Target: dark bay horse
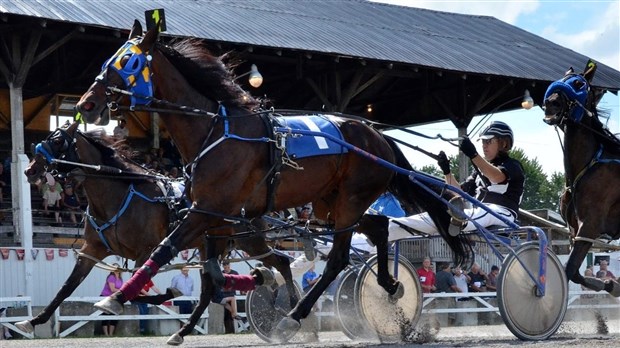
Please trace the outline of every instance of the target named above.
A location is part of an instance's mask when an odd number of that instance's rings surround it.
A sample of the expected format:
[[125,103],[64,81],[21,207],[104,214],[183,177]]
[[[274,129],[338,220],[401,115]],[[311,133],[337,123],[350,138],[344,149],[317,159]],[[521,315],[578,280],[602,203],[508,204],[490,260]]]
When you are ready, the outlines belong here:
[[[77,167],[83,168],[83,183],[93,222],[87,221],[83,237],[85,242],[80,251],[73,271],[50,304],[40,313],[30,320],[15,324],[23,330],[31,333],[36,325],[46,322],[63,300],[69,296],[86,277],[98,261],[110,255],[117,255],[136,261],[136,267],[143,265],[152,251],[171,230],[170,224],[178,221],[178,209],[172,206],[173,198],[165,199],[171,181],[154,175],[129,159],[130,154],[126,145],[98,132],[83,133],[77,130],[78,122],[65,129],[58,129],[36,147],[34,157],[24,173],[33,184],[53,165],[49,161],[61,159],[77,163],[75,165],[65,164],[58,166],[61,171],[68,171]],[[264,239],[255,237],[243,240],[243,249],[251,255],[269,255],[261,260],[267,265],[273,266],[281,272],[287,283],[294,287],[288,259],[270,254]],[[182,337],[190,333],[210,301],[210,297],[206,297],[207,292],[201,291],[200,300],[189,320],[171,339],[171,343],[182,343]],[[181,294],[175,289],[169,289],[166,296],[137,297],[137,301],[159,304]],[[204,258],[204,241],[199,237],[188,244],[187,248],[198,248]],[[201,276],[203,288],[207,281]],[[83,167],[78,164],[92,166]]]
[[[206,230],[208,259],[204,270],[216,284],[221,281],[221,270],[215,266],[230,231],[219,228],[230,220],[246,221],[273,210],[279,210],[312,202],[316,216],[329,224],[334,232],[334,242],[323,277],[304,297],[278,326],[282,333],[295,332],[325,289],[348,264],[352,228],[375,199],[388,188],[408,204],[429,212],[440,231],[460,259],[466,256],[462,238],[448,236],[449,217],[445,204],[417,183],[377,163],[376,157],[406,168],[411,167],[396,144],[361,121],[344,117],[323,116],[338,128],[344,141],[353,146],[353,150],[295,160],[297,167],[277,164],[289,160],[277,152],[273,121],[268,112],[254,110],[255,100],[234,83],[234,77],[220,59],[211,55],[199,40],[182,40],[171,47],[158,43],[158,29],[149,30],[143,37],[140,24],[136,21],[130,35],[130,40],[105,63],[102,72],[77,105],[78,110],[89,124],[100,121],[107,107],[111,110],[130,99],[132,109],[158,112],[191,173],[189,196],[193,204],[190,212],[178,227],[163,241],[145,264],[118,292],[96,304],[98,308],[113,313],[120,311],[122,303],[135,297],[142,285],[180,250]],[[398,296],[403,287],[389,274],[387,267],[387,233],[370,234],[369,238],[377,245],[379,258],[378,282],[389,294]],[[360,155],[364,151],[369,157]]]
[[591,82],[596,70],[596,63],[589,61],[584,72],[578,75],[571,68],[563,78],[551,84],[546,92],[544,101],[545,113],[544,121],[548,124],[558,126],[564,133],[564,160],[567,188],[562,197],[561,204],[562,215],[568,223],[574,238],[574,244],[566,266],[567,279],[596,291],[605,290],[616,297],[620,296],[620,285],[616,279],[603,280],[592,277],[584,277],[579,273],[579,269],[593,243],[601,244],[601,240],[614,240],[620,238],[620,141],[599,120],[596,106],[604,92],[592,86]]

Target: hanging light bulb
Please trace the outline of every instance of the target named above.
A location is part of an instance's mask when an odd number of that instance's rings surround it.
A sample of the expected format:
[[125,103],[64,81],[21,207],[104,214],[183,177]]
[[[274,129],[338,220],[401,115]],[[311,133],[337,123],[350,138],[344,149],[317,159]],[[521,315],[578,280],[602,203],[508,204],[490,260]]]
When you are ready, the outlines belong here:
[[261,86],[263,82],[263,78],[259,71],[258,70],[256,65],[252,63],[249,78],[249,83],[252,87],[257,88]]
[[524,97],[521,104],[522,108],[526,110],[530,110],[534,105],[534,102],[532,98],[531,97],[529,90],[526,89],[524,95]]
[[367,107],[367,111],[368,113],[372,113],[373,109],[372,104],[368,104]]

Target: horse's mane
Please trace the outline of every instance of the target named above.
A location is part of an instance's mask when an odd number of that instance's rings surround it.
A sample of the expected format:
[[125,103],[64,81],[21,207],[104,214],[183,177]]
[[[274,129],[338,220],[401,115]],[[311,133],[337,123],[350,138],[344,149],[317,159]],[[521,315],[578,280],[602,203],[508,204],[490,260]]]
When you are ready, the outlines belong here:
[[599,117],[602,116],[608,115],[607,111],[597,108],[594,114],[591,118],[591,122],[590,126],[594,132],[594,137],[610,152],[616,154],[620,154],[620,139],[613,134],[602,122]]
[[104,130],[97,129],[95,130],[82,133],[87,141],[94,146],[101,153],[103,165],[119,168],[125,172],[139,174],[144,174],[147,170],[141,167],[131,159],[137,156],[125,141],[119,141],[112,137],[107,135]]
[[231,71],[231,68],[224,63],[226,54],[219,57],[213,56],[205,46],[202,40],[194,38],[189,38],[171,44],[170,46],[158,43],[157,47],[195,89],[212,100],[226,103],[230,103],[234,106],[238,106],[250,109],[256,107],[259,103],[234,82],[234,76]]

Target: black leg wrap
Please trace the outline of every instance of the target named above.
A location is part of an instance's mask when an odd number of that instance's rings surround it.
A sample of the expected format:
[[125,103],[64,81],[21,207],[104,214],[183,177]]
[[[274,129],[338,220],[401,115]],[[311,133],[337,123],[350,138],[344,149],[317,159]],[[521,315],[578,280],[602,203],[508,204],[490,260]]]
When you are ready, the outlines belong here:
[[203,265],[203,273],[208,273],[211,277],[215,286],[222,287],[225,285],[225,278],[221,270],[217,258],[209,258]]
[[161,266],[166,264],[173,258],[177,255],[176,249],[169,245],[166,245],[162,243],[157,248],[151,255],[151,260],[157,264]]

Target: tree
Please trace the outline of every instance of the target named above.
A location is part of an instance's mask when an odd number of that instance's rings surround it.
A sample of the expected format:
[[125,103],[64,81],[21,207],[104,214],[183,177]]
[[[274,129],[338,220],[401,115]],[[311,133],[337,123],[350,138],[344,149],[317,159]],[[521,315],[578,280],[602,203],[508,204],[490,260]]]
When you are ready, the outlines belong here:
[[564,186],[563,173],[553,173],[550,180],[545,175],[540,164],[536,158],[530,160],[521,149],[516,148],[511,151],[511,156],[521,162],[523,166],[526,179],[525,183],[524,192],[521,204],[521,208],[526,210],[539,209],[549,209],[557,211],[558,209],[559,198]]

